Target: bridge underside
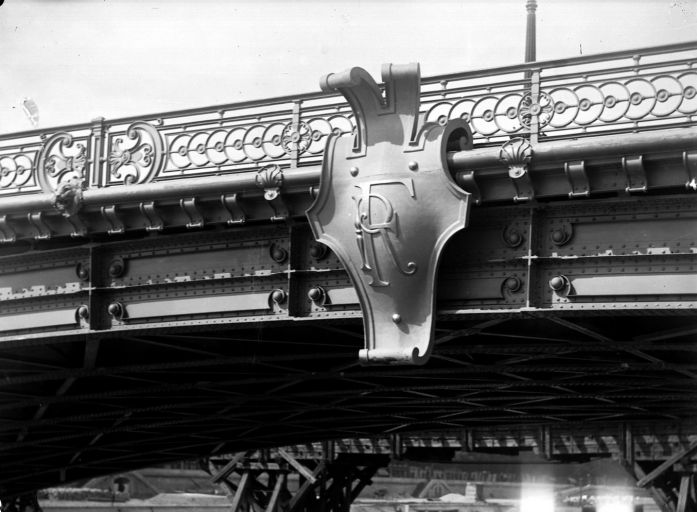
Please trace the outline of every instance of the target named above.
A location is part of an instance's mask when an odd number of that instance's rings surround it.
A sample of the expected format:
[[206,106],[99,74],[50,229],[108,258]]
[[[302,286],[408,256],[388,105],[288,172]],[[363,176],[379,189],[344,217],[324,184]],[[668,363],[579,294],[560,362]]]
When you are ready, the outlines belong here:
[[[677,195],[669,198],[618,199],[579,204],[476,208],[470,226],[448,244],[441,264],[434,354],[424,367],[362,367],[356,357],[364,342],[360,309],[345,273],[334,256],[315,246],[304,222],[263,224],[247,229],[211,229],[188,234],[135,235],[114,240],[95,238],[90,244],[8,246],[1,262],[4,275],[18,284],[2,290],[12,322],[2,323],[0,402],[0,449],[7,464],[0,465],[0,493],[6,495],[155,463],[248,449],[322,440],[450,429],[485,432],[496,425],[556,425],[571,432],[583,425],[653,424],[692,433],[697,384],[693,277],[694,259],[682,222],[693,222],[695,198]],[[561,275],[572,285],[567,291],[551,289],[550,281]],[[561,228],[569,237],[555,242],[554,233]]]
[[693,337],[679,333],[695,329],[693,320],[684,316],[567,318],[526,316],[439,322],[437,336],[443,340],[427,366],[417,369],[400,367],[364,368],[355,363],[363,327],[356,321],[295,326],[283,325],[233,329],[195,329],[156,334],[140,333],[90,340],[66,338],[54,343],[2,349],[6,380],[2,390],[2,425],[3,459],[14,461],[0,468],[5,493],[156,463],[258,447],[423,430],[466,429],[503,425],[593,423],[659,420],[661,424],[678,423],[694,415],[697,385]]

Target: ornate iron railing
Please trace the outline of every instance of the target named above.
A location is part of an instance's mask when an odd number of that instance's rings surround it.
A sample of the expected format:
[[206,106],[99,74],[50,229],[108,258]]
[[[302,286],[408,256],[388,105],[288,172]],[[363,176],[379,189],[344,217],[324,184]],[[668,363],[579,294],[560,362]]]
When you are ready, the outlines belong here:
[[[320,163],[327,135],[348,133],[355,129],[350,107],[337,95],[318,93],[111,120],[97,119],[91,123],[0,136],[0,196],[56,191],[64,182],[81,183],[84,188],[106,187],[255,170],[269,164],[292,168]],[[428,121],[444,123],[450,118],[460,117],[471,123],[476,145],[500,144],[513,136],[529,137],[531,142],[693,125],[697,115],[697,42],[681,44],[430,77],[422,81],[421,112]]]

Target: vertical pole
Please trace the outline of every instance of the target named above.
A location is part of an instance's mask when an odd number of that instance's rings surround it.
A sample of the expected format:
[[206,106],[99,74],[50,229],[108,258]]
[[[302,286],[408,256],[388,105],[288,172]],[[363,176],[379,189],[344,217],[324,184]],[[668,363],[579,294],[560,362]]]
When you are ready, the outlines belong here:
[[[524,62],[526,63],[536,61],[536,18],[537,0],[526,0],[526,10],[527,14]],[[539,85],[540,75],[539,70],[535,71],[529,69],[524,72],[524,79],[529,82],[526,86],[527,92],[531,94],[532,104],[536,105],[539,100]],[[533,145],[537,143],[539,129],[538,112],[531,112],[530,127],[530,141]]]
[[91,165],[88,164],[86,169],[85,184],[89,187],[102,187],[107,179],[103,176],[103,169],[106,159],[104,154],[105,148],[105,128],[104,124],[105,119],[102,117],[98,117],[92,120],[92,130],[91,128],[92,140]]
[[531,82],[530,86],[531,100],[532,101],[531,108],[530,131],[530,142],[533,146],[537,144],[539,135],[540,93],[540,69],[535,69],[530,71],[531,75]]
[[526,3],[527,18],[526,29],[526,33],[525,58],[524,62],[534,62],[536,59],[536,16],[535,14],[537,6],[537,0],[527,0]]
[[291,149],[290,160],[291,158],[290,168],[297,168],[299,162],[301,138],[300,139],[301,121],[301,100],[297,100],[293,102],[292,111],[292,126],[295,131],[294,135],[296,136],[298,140],[291,143]]

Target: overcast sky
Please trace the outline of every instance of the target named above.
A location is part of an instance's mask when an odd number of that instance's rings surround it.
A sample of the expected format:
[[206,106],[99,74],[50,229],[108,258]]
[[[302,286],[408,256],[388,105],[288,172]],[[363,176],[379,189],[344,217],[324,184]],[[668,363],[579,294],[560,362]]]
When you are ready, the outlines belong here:
[[[40,109],[40,128],[86,121],[100,115],[108,118],[224,103],[317,90],[320,75],[360,65],[378,77],[381,62],[420,62],[423,76],[519,63],[524,59],[525,0],[363,0],[324,1],[318,0],[277,1],[265,0],[5,0],[0,9],[0,133],[32,128],[19,106],[23,97],[33,97]],[[697,39],[697,0],[537,0],[537,58],[541,60],[693,40]]]

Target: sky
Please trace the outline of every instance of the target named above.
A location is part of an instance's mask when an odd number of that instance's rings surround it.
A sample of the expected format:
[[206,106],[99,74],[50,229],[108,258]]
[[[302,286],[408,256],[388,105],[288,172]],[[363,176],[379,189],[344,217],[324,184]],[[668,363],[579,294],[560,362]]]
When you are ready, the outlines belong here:
[[[5,0],[0,7],[0,134],[32,129],[21,107],[22,98],[33,98],[40,111],[39,128],[90,121],[97,116],[111,118],[220,104],[317,90],[321,75],[361,65],[378,79],[381,63],[420,62],[423,76],[514,64],[523,62],[526,15],[525,0],[285,0]],[[537,59],[544,60],[647,46],[697,40],[697,0],[537,0]]]

